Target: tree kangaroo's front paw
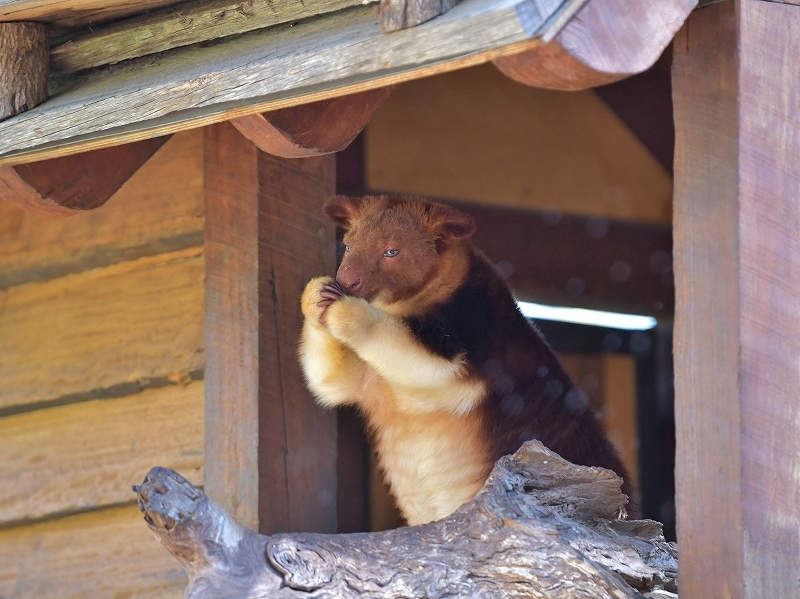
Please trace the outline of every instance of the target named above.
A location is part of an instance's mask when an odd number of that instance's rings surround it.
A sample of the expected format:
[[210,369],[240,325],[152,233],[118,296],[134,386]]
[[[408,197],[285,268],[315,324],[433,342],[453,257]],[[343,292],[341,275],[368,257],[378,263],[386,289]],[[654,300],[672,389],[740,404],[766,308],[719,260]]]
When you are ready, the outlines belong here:
[[380,312],[362,299],[351,296],[347,296],[329,306],[326,317],[326,325],[332,336],[344,342],[356,342],[366,337],[370,328],[378,321]]
[[329,276],[313,278],[306,286],[301,298],[301,309],[305,318],[318,326],[324,327],[326,323],[326,314],[329,306],[345,295],[343,289]]

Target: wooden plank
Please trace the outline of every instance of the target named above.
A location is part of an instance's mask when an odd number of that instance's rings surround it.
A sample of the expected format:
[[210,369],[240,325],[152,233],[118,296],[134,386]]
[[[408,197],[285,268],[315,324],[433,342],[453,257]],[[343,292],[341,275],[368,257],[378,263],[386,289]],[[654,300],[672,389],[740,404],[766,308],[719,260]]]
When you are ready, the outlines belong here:
[[8,167],[0,166],[0,196],[5,200],[37,215],[48,218],[61,218],[100,207],[167,141],[168,137],[160,137],[125,145],[101,149],[79,154]]
[[472,241],[508,275],[507,282],[518,299],[522,300],[666,316],[671,315],[674,309],[674,294],[671,258],[672,248],[671,232],[668,227],[565,215],[556,217],[551,213],[482,206],[450,201],[476,219],[477,229]]
[[179,563],[153,538],[136,506],[121,507],[30,525],[0,529],[0,595],[5,599],[81,599],[107,597],[134,599],[180,599],[189,581]]
[[98,28],[51,49],[52,66],[55,70],[70,73],[101,65],[110,64],[171,49],[298,20],[363,4],[362,0],[307,0],[303,2],[282,2],[219,0],[197,0],[150,12]]
[[38,23],[0,23],[0,121],[38,105],[47,98],[48,56],[48,34],[46,26]]
[[316,156],[344,150],[365,127],[374,113],[392,92],[395,85],[368,91],[266,113],[236,118],[231,121],[235,128],[263,151],[278,156],[289,158]]
[[67,28],[92,25],[129,16],[133,14],[171,4],[176,4],[176,0],[0,0],[0,21],[36,21],[50,23],[55,26]]
[[335,240],[333,225],[322,216],[321,205],[334,191],[334,156],[289,160],[276,158],[261,152],[227,123],[206,130],[206,343],[209,364],[206,373],[206,487],[218,502],[237,511],[240,520],[257,525],[262,532],[313,530],[332,533],[336,527],[336,415],[316,407],[304,384],[295,353],[301,325],[299,298],[307,281],[314,276],[334,272]]
[[130,502],[130,485],[139,483],[154,464],[174,468],[196,484],[202,485],[203,449],[203,382],[196,381],[186,384],[175,384],[116,399],[91,401],[0,418],[0,520],[3,524]]
[[633,4],[625,0],[590,0],[549,43],[516,54],[495,59],[494,64],[504,73],[515,80],[529,85],[561,90],[578,90],[612,82],[647,69],[657,60],[696,4],[698,0],[661,0],[639,1]]
[[672,181],[670,175],[613,112],[590,91],[567,94],[518,85],[487,65],[401,85],[376,113],[365,131],[366,151],[366,185],[370,190],[467,200],[486,204],[670,224],[672,209]]
[[[550,0],[536,0],[535,10],[528,0],[466,0],[429,24],[387,35],[380,32],[373,6],[357,7],[303,21],[245,34],[211,46],[176,49],[154,60],[147,58],[74,81],[74,87],[53,97],[39,107],[0,123],[0,163],[26,162],[134,141],[229,119],[371,89],[487,61],[496,56],[526,48],[552,33],[562,22],[548,11],[537,9]],[[571,12],[585,0],[566,0],[556,13]],[[532,10],[517,10],[519,2]]]
[[71,401],[95,393],[99,389],[135,384],[145,379],[195,371],[203,368],[203,268],[202,247],[136,260],[43,282],[10,288],[0,293],[0,411],[46,401]]
[[124,184],[102,208],[79,214],[67,220],[44,220],[7,202],[0,202],[0,289],[28,282],[45,280],[133,259],[203,245],[203,173],[202,130],[177,133],[143,166]]
[[681,547],[680,595],[698,597],[723,594],[731,598],[795,597],[800,569],[800,541],[796,524],[800,516],[800,490],[796,482],[800,444],[800,369],[800,311],[800,248],[795,240],[800,223],[800,126],[795,101],[800,75],[793,66],[800,56],[800,12],[795,7],[756,0],[717,3],[694,13],[676,41],[674,75],[676,126],[676,205],[675,222],[677,298],[675,330],[678,540]]

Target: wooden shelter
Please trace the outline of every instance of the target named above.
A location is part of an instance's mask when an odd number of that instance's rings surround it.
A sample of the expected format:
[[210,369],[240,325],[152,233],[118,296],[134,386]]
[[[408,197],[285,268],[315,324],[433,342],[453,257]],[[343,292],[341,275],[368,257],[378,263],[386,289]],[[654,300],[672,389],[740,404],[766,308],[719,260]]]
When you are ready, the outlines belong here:
[[[308,278],[335,269],[336,232],[319,211],[322,201],[337,190],[414,193],[465,201],[487,223],[479,243],[494,258],[514,265],[508,281],[519,297],[674,316],[677,516],[681,597],[791,597],[800,581],[800,503],[795,474],[800,463],[800,206],[800,125],[798,118],[800,7],[792,0],[661,0],[466,0],[451,2],[315,0],[305,2],[0,0],[0,378],[0,597],[177,597],[187,581],[173,558],[149,540],[128,487],[156,463],[176,469],[256,531],[336,531],[344,498],[357,502],[357,485],[336,461],[353,450],[352,420],[317,408],[304,388],[294,353],[300,322],[298,296]],[[670,154],[624,103],[632,97],[657,113],[658,58],[672,40],[672,79],[675,137],[673,210]],[[676,296],[663,290],[671,243],[662,226],[672,223]],[[640,74],[630,86],[560,94],[548,90],[584,90]],[[574,248],[593,242],[590,262]],[[631,370],[609,359],[603,372]]]

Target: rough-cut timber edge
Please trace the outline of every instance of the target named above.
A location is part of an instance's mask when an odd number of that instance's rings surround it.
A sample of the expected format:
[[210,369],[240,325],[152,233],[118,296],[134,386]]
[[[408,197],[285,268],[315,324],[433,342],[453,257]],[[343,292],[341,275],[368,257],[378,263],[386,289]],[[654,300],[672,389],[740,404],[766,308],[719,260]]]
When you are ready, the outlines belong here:
[[144,140],[135,143],[96,150],[80,154],[14,166],[0,166],[0,198],[45,218],[62,218],[101,206],[168,140],[169,136]]
[[374,113],[393,91],[396,85],[261,114],[246,116],[231,120],[236,129],[263,151],[280,157],[291,158],[309,157],[337,152],[345,149],[366,126]]
[[415,26],[432,19],[449,10],[455,6],[459,0],[381,0],[379,5],[381,30],[385,33]]
[[609,470],[573,465],[534,440],[512,455],[499,459],[483,490],[473,500],[442,521],[382,532],[333,535],[307,533],[260,535],[244,527],[176,472],[158,466],[150,471],[141,486],[134,486],[146,521],[161,543],[181,562],[190,579],[185,599],[238,599],[308,597],[338,598],[441,597],[523,597],[547,599],[597,598],[676,597],[677,545],[665,542],[659,522],[616,520],[627,499],[619,491],[621,479]]
[[47,98],[47,87],[49,62],[48,49],[48,29],[46,25],[38,23],[0,23],[0,121],[32,108],[41,103]]
[[606,84],[646,70],[657,60],[697,3],[696,0],[589,0],[550,42],[515,55],[500,57],[493,61],[499,70],[516,81],[532,86],[560,90],[579,90]]
[[355,93],[483,63],[500,55],[512,54],[550,40],[586,0],[464,0],[448,12],[421,26],[385,34],[380,31],[377,6],[362,6],[228,38],[209,45],[199,44],[90,71],[69,81],[73,87],[54,96],[36,108],[0,123],[0,164],[19,164],[122,144],[241,117]]

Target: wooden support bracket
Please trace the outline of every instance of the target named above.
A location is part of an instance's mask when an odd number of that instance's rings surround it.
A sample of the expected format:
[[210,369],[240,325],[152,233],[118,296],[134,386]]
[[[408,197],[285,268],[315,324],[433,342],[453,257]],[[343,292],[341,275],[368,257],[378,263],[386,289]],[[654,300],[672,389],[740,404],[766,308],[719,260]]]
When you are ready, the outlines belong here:
[[45,24],[24,22],[22,23],[0,23],[0,121],[31,108],[43,102],[47,97],[47,85],[49,60],[48,45],[48,30]]
[[102,206],[170,137],[164,136],[121,146],[117,146],[49,160],[12,166],[0,166],[0,198],[38,215],[50,218],[60,218]]
[[380,23],[382,32],[390,32],[415,26],[430,20],[453,8],[460,0],[380,0]]
[[293,158],[316,156],[340,151],[346,148],[368,123],[373,114],[397,86],[388,86],[377,89],[264,113],[237,118],[230,121],[238,130],[261,150],[280,157]]
[[581,597],[676,599],[677,546],[664,540],[659,523],[650,520],[632,521],[615,519],[626,499],[619,491],[621,479],[609,470],[573,465],[533,440],[512,455],[500,459],[481,493],[453,514],[437,522],[374,533],[338,535],[316,534],[280,534],[267,537],[245,528],[198,489],[175,472],[161,467],[152,469],[141,486],[134,487],[146,521],[164,547],[180,561],[190,578],[185,599],[268,598],[380,599],[394,597],[520,597],[558,599]]
[[492,62],[505,74],[518,82],[537,87],[568,91],[584,89],[609,83],[646,70],[657,60],[697,3],[697,0],[640,0],[636,2],[625,0],[589,0],[551,41],[521,53],[496,59]]

